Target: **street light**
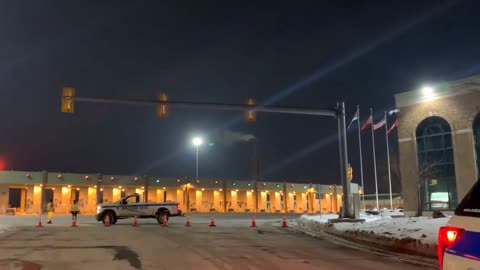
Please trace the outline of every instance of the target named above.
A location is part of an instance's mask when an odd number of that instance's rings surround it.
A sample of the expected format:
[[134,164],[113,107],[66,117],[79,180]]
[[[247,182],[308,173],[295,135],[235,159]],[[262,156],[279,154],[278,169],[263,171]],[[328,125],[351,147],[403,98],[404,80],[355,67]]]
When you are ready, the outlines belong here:
[[198,180],[198,176],[199,152],[199,148],[203,143],[203,139],[200,137],[195,137],[192,139],[192,143],[196,148],[196,180]]
[[435,91],[433,87],[429,86],[424,86],[421,90],[423,96],[428,99],[429,98],[433,97],[435,95]]
[[194,137],[192,140],[192,144],[197,147],[201,146],[203,143],[203,139],[200,137]]

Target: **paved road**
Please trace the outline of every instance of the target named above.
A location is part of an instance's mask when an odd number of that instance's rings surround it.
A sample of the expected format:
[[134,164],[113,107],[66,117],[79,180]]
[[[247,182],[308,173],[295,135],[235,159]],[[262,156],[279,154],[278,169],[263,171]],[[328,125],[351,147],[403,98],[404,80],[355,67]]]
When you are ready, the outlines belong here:
[[140,220],[140,227],[131,227],[131,220],[122,220],[116,225],[107,228],[93,221],[91,217],[81,217],[77,228],[69,228],[69,217],[56,217],[55,224],[39,228],[31,224],[35,217],[0,217],[0,223],[17,224],[17,230],[0,236],[0,270],[57,270],[78,269],[127,270],[193,269],[197,270],[236,269],[293,269],[297,270],[324,269],[366,269],[413,270],[425,268],[395,261],[391,259],[342,247],[323,240],[314,239],[280,227],[281,223],[281,215],[257,215],[257,228],[250,228],[250,215],[216,215],[216,227],[208,227],[210,215],[191,215],[192,228],[185,228],[185,218],[172,218],[167,228],[158,225],[154,220]]

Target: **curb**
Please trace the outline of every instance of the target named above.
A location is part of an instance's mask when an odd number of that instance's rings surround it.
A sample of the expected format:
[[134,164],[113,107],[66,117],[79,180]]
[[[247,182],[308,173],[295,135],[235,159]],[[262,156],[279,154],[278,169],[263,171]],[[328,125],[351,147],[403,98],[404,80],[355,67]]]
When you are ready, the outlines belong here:
[[[312,221],[299,219],[291,223],[292,230],[305,234],[318,239],[323,239],[352,248],[384,256],[386,255],[405,262],[418,265],[438,268],[436,245],[421,244],[418,240],[412,239],[402,240],[389,238],[382,236],[374,236],[372,239],[372,234],[364,231],[348,231],[342,232],[330,227],[326,224],[322,224]],[[311,229],[313,226],[314,230]]]

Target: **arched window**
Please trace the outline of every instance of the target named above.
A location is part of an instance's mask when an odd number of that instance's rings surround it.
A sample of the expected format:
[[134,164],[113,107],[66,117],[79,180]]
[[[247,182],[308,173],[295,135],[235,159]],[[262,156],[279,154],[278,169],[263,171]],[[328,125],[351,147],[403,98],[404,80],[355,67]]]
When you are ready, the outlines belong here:
[[421,186],[421,197],[423,205],[423,210],[451,210],[455,208],[457,204],[457,197],[455,171],[451,129],[447,121],[439,117],[429,117],[421,122],[416,129],[416,134],[418,161],[418,175]]
[[474,120],[473,123],[473,127],[474,143],[476,156],[477,172],[477,176],[479,176],[480,178],[480,114],[478,114]]

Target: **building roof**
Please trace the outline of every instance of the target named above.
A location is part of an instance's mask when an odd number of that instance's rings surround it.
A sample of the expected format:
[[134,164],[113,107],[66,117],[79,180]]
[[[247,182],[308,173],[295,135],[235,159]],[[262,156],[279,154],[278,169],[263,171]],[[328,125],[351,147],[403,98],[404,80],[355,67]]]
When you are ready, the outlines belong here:
[[[26,185],[37,185],[44,184],[49,185],[94,186],[110,186],[133,187],[141,188],[146,185],[153,188],[172,187],[176,187],[188,184],[191,188],[196,188],[219,189],[223,188],[232,189],[253,189],[255,185],[255,181],[251,180],[213,179],[203,179],[196,180],[189,178],[141,176],[135,176],[95,174],[69,173],[36,172],[18,171],[0,171],[0,183],[4,183],[21,186]],[[311,191],[323,193],[342,193],[342,187],[337,185],[328,185],[305,183],[277,182],[262,181],[257,183],[258,191],[284,191],[285,188],[287,192],[304,192]],[[351,183],[352,192],[358,192],[358,185]]]
[[433,100],[454,96],[458,95],[462,95],[477,91],[480,91],[480,75],[470,77],[450,82],[444,82],[436,84],[431,86],[434,90],[428,95],[423,94],[422,89],[413,90],[401,93],[395,95],[396,105],[398,108],[410,106],[420,103]]

